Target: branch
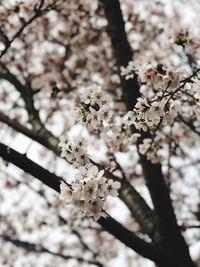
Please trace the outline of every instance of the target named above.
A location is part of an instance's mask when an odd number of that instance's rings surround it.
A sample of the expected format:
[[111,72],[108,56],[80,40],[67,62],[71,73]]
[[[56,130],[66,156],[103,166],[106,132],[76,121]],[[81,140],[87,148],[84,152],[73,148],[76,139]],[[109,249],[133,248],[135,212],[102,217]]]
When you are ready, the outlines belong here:
[[[178,226],[176,218],[170,197],[167,185],[166,185],[160,164],[152,164],[144,155],[140,155],[140,161],[151,197],[155,208],[156,215],[158,216],[160,229],[164,239],[164,245],[173,253],[176,251],[178,255],[184,255],[185,261],[190,263],[193,266],[191,258],[189,254],[188,248]],[[126,33],[125,31],[124,22],[119,0],[99,0],[99,2],[103,4],[105,14],[108,24],[108,33],[111,40],[113,52],[119,70],[120,65],[126,66],[133,57],[133,53],[128,42]],[[132,110],[137,102],[137,98],[140,94],[137,76],[134,76],[134,78],[127,81],[131,82],[126,82],[121,77],[121,82],[124,102],[128,110]],[[145,133],[141,133],[142,137],[145,137]],[[157,242],[161,240],[153,240]]]
[[[127,229],[111,217],[110,216],[106,218],[106,219],[101,217],[98,221],[105,229],[113,235],[119,240],[127,246],[132,249],[136,252],[144,257],[149,259],[153,261],[157,264],[165,264],[161,266],[164,266],[167,262],[169,265],[167,266],[173,266],[169,264],[171,264],[171,260],[165,252],[159,247],[146,242],[137,236],[131,231]],[[126,243],[123,241],[126,240]]]
[[152,164],[144,155],[140,155],[140,160],[146,180],[147,186],[149,189],[156,213],[158,215],[161,231],[163,238],[163,242],[164,246],[176,256],[182,254],[182,257],[185,257],[185,261],[191,264],[188,266],[194,266],[190,257],[189,250],[181,233],[180,228],[177,223],[176,217],[174,211],[170,197],[169,191],[162,173],[161,164]]
[[1,35],[2,33],[5,40],[6,40],[5,45],[5,47],[0,54],[0,59],[2,58],[4,54],[6,54],[7,51],[15,40],[16,39],[22,34],[25,28],[31,24],[34,20],[48,12],[50,9],[50,7],[53,8],[53,6],[52,4],[47,6],[42,9],[42,8],[44,4],[44,0],[41,0],[38,6],[39,7],[35,6],[34,9],[35,13],[26,21],[25,21],[21,27],[13,36],[10,40],[9,40],[7,36],[6,36],[0,31]]
[[[53,151],[53,147],[57,147],[58,145],[58,140],[51,132],[46,129],[40,118],[38,110],[35,107],[33,97],[33,92],[31,88],[25,86],[15,75],[11,73],[3,63],[0,63],[1,68],[2,66],[3,72],[0,72],[0,79],[4,79],[11,83],[21,95],[21,96],[24,101],[26,110],[28,114],[29,118],[29,120],[33,128],[35,137],[37,135],[43,139],[43,144],[46,148],[47,146],[47,141],[44,140],[48,140],[48,144],[51,148]],[[24,127],[17,127],[20,129],[25,133],[26,132]],[[4,114],[4,122],[6,122],[6,118]],[[9,119],[9,121],[11,127],[11,122]],[[37,137],[34,138],[37,139]],[[58,155],[58,150],[57,153]]]
[[[9,173],[5,171],[1,170],[1,172],[5,174],[5,175],[10,177],[10,178],[15,180],[16,181],[16,185],[22,184],[27,186],[30,190],[39,195],[46,203],[49,208],[53,207],[52,206],[52,205],[45,196],[43,192],[43,190],[39,190],[39,191],[35,189],[27,182],[23,181],[23,182],[19,180],[15,177]],[[73,229],[71,229],[72,234],[76,235],[84,249],[89,250],[93,255],[94,253],[90,248],[83,240],[80,234],[77,230]],[[58,215],[60,223],[66,225],[68,223],[66,219],[64,218],[59,214]]]
[[188,128],[199,136],[200,136],[200,131],[198,131],[194,125],[193,124],[193,123],[186,120],[180,115],[179,114],[178,119],[185,124]]
[[[143,232],[149,235],[153,241],[156,237],[156,239],[160,239],[159,234],[156,229],[157,221],[156,217],[154,213],[147,204],[146,202],[132,185],[127,181],[123,180],[119,180],[122,186],[121,187],[119,193],[120,198],[124,201],[134,217],[140,225]],[[58,146],[59,140],[55,136],[53,140],[45,137],[42,132],[36,133],[17,122],[11,119],[7,116],[1,113],[0,114],[0,120],[10,126],[14,129],[38,142],[47,148],[53,151],[56,155],[60,156],[60,150]],[[113,174],[106,170],[105,172],[106,177],[114,180],[118,179]],[[93,162],[91,163],[95,164],[100,170],[104,168],[100,165]]]
[[41,130],[41,128],[42,124],[40,119],[39,114],[34,105],[32,90],[30,87],[26,86],[12,73],[9,70],[4,63],[0,63],[1,69],[2,67],[2,71],[0,74],[0,79],[4,79],[11,83],[20,94],[22,98],[24,101],[25,107],[29,117],[29,120],[33,127],[35,131]]
[[[25,103],[26,109],[28,113],[31,123],[33,127],[33,133],[31,133],[18,123],[18,124],[12,122],[9,118],[4,116],[0,116],[0,120],[1,120],[8,124],[15,129],[20,131],[51,150],[59,156],[60,156],[60,150],[58,146],[59,139],[52,135],[52,133],[48,131],[42,123],[40,119],[38,111],[35,108],[33,100],[33,96],[30,88],[28,88],[19,81],[16,76],[11,73],[3,63],[1,63],[2,68],[7,72],[0,73],[0,78],[5,79],[12,83],[15,87],[20,93]],[[153,239],[159,236],[159,234],[156,230],[156,224],[157,226],[156,218],[153,211],[150,208],[145,201],[135,189],[126,181],[122,181],[122,186],[120,190],[120,198],[124,201],[131,212],[141,226],[142,231],[147,234]],[[107,171],[106,173],[107,177],[116,180],[115,176]],[[103,167],[93,162],[96,165],[100,168]]]
[[[23,134],[24,135],[39,143],[45,147],[49,149],[55,151],[53,152],[60,156],[60,151],[59,149],[55,149],[55,147],[58,147],[58,139],[54,138],[45,138],[44,134],[42,131],[36,132],[32,130],[34,129],[30,129],[20,123],[15,119],[11,119],[6,115],[1,112],[0,113],[0,122],[2,122],[6,124],[12,128],[16,131]],[[56,145],[53,145],[54,144]]]
[[119,192],[119,194],[120,198],[124,201],[129,208],[133,216],[139,224],[142,230],[142,232],[147,234],[153,240],[160,240],[160,235],[158,231],[157,230],[157,223],[158,225],[157,219],[154,212],[152,210],[147,204],[145,200],[143,198],[131,184],[127,181],[121,180],[121,188]]
[[[109,233],[113,235],[117,238],[127,246],[131,248],[141,255],[155,262],[166,261],[166,255],[164,255],[163,251],[160,251],[158,247],[146,242],[138,237],[132,232],[127,229],[119,223],[110,217],[106,218],[102,218],[98,221]],[[60,183],[62,179],[54,174],[45,169],[29,159],[25,156],[5,145],[0,142],[0,156],[6,161],[10,162],[21,169],[38,179],[45,184],[56,191],[60,193]]]
[[35,163],[27,158],[26,155],[20,153],[1,143],[0,144],[0,155],[5,161],[10,162],[24,171],[30,174],[38,179],[43,183],[58,192],[60,191],[60,183],[63,179],[60,177],[56,176],[52,173]]
[[121,82],[123,89],[122,93],[122,97],[126,105],[128,110],[132,110],[135,105],[140,94],[139,91],[139,85],[137,81],[137,75],[135,75],[133,79],[126,80],[125,78],[120,75],[120,68],[122,66],[127,66],[129,61],[133,61],[133,52],[127,39],[127,36],[125,30],[125,24],[123,18],[122,12],[120,6],[119,0],[98,0],[102,5],[104,9],[106,18],[108,22],[108,26],[107,28],[108,34],[111,40],[113,53],[115,57],[118,70],[120,76]]
[[51,251],[48,249],[38,244],[35,244],[24,241],[20,241],[22,240],[12,238],[7,235],[0,235],[0,238],[4,240],[5,241],[10,242],[15,245],[15,246],[24,248],[28,251],[30,252],[41,253],[47,253],[53,256],[56,256],[61,258],[65,260],[74,259],[78,261],[79,262],[85,262],[89,264],[95,265],[101,267],[103,267],[103,264],[97,261],[93,261],[87,260],[81,257],[77,257],[68,255],[65,255]]

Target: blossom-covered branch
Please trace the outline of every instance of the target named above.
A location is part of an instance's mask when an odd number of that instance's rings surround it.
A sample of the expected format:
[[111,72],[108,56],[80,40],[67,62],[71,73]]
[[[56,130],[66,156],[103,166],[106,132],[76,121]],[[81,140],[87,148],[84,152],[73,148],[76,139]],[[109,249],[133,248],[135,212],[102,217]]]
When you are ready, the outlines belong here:
[[[139,222],[144,233],[148,234],[154,241],[154,239],[159,240],[160,236],[158,229],[156,229],[157,221],[156,217],[153,211],[149,207],[146,202],[143,198],[137,191],[128,181],[123,180],[121,183],[121,189],[119,190],[119,194],[120,198],[124,201],[130,210],[134,218]],[[30,130],[24,126],[19,123],[12,120],[7,116],[1,113],[0,114],[0,120],[10,126],[14,129],[29,137],[38,142],[49,149],[51,149],[56,155],[60,156],[60,148],[56,145],[52,144],[51,139],[45,137],[42,131],[39,135],[33,131]],[[105,173],[106,177],[111,179],[116,180],[116,178],[113,174],[106,170]],[[93,162],[98,168],[103,169],[102,166]],[[59,144],[59,139],[54,139],[56,140],[55,144]]]
[[[188,248],[178,226],[177,221],[172,204],[169,193],[162,170],[160,163],[154,164],[148,160],[146,156],[139,153],[141,165],[143,169],[144,176],[153,202],[156,214],[158,216],[159,226],[161,229],[164,241],[164,245],[171,251],[176,250],[177,254],[181,256],[183,253],[185,256],[185,260],[190,266],[194,266],[194,265],[189,254]],[[124,24],[123,19],[121,13],[119,1],[104,1],[104,7],[110,31],[108,33],[110,37],[115,55],[116,60],[123,57],[125,58],[125,62],[123,61],[123,66],[127,66],[130,60],[131,54],[129,47],[127,47],[127,39],[123,37],[120,43],[123,48],[124,44],[128,49],[124,50],[130,52],[129,53],[129,57],[124,57],[124,51],[121,47],[115,45],[115,37],[119,35],[114,25],[118,25],[118,20],[123,26]],[[125,83],[121,82],[122,87],[122,91],[126,96],[124,100],[128,111],[137,105],[136,98],[133,98],[133,92],[135,89],[135,95],[140,96],[139,86],[139,82],[135,74],[134,79],[136,86],[129,86],[128,91]],[[145,132],[142,129],[141,135],[144,139],[146,136]],[[111,2],[115,7],[115,11],[113,16],[113,14]],[[174,240],[176,240],[176,244],[174,248],[172,244],[175,244]],[[162,75],[162,66],[159,70]],[[133,79],[131,77],[130,81]],[[139,141],[136,143],[139,144]],[[176,260],[179,262],[179,259]]]
[[0,238],[6,242],[9,242],[18,247],[24,248],[25,249],[30,252],[39,253],[47,253],[53,256],[59,257],[65,260],[75,259],[76,261],[80,263],[84,263],[85,262],[89,264],[94,265],[101,267],[103,266],[103,264],[97,261],[92,261],[79,257],[74,256],[66,255],[52,251],[38,244],[34,244],[29,242],[20,240],[15,238],[11,238],[10,236],[1,234],[0,237]]
[[[158,249],[151,244],[146,242],[138,237],[132,232],[127,229],[119,223],[112,218],[113,217],[108,216],[107,218],[102,218],[97,221],[109,232],[109,233],[113,235],[129,247],[133,249],[138,253],[154,261],[159,262],[164,262],[169,260],[162,249]],[[15,165],[24,171],[30,174],[54,190],[60,193],[60,184],[63,179],[51,173],[42,167],[32,161],[25,156],[3,144],[0,143],[0,155],[4,160],[9,162]]]
[[[20,29],[9,39],[1,29],[0,34],[0,38],[2,34],[2,36],[5,41],[4,43],[5,45],[4,49],[0,52],[0,60],[15,40],[17,38],[21,35],[26,27],[27,27],[34,21],[39,17],[43,15],[56,7],[56,1],[53,2],[46,6],[44,6],[44,0],[40,0],[40,2],[34,6],[34,14],[26,21],[24,21],[21,17],[21,20],[23,23]],[[20,6],[18,7],[16,7],[16,12],[19,7],[20,10]],[[57,2],[61,2],[59,1],[57,1]]]

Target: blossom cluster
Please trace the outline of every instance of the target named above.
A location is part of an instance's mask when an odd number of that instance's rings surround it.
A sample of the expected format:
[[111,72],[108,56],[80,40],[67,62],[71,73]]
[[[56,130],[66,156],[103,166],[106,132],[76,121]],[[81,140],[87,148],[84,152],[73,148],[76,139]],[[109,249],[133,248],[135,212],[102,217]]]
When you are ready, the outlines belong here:
[[105,216],[105,212],[103,211],[105,200],[108,195],[115,197],[118,195],[118,190],[120,187],[120,183],[111,179],[107,179],[104,175],[104,170],[99,170],[95,165],[91,164],[89,159],[86,154],[86,146],[85,141],[81,138],[77,138],[74,143],[68,141],[66,137],[62,137],[59,145],[60,145],[62,152],[62,156],[76,168],[78,168],[78,171],[75,176],[75,180],[70,184],[64,183],[66,182],[61,182],[60,188],[61,194],[61,198],[75,207],[78,212],[80,216],[92,217],[96,220],[100,218],[101,216]]
[[138,98],[138,101],[133,111],[129,111],[127,115],[128,115],[128,121],[129,125],[134,125],[137,130],[146,132],[147,131],[151,129],[155,129],[162,121],[163,124],[167,123],[170,123],[177,115],[180,108],[180,101],[176,100],[177,101],[168,101],[169,98],[165,98],[153,100],[152,102],[149,101],[145,98]]
[[109,108],[109,100],[108,95],[107,95],[102,91],[100,86],[94,85],[91,86],[86,88],[85,89],[83,96],[82,94],[81,104],[81,108],[78,107],[75,112],[75,114],[77,121],[81,122],[85,125],[86,125],[89,130],[93,132],[97,132],[104,128],[111,119],[112,115],[112,113]]
[[78,168],[78,167],[83,166],[90,163],[89,159],[86,153],[86,140],[83,138],[74,138],[73,142],[70,142],[66,136],[61,136],[60,140],[59,147],[61,147],[61,157],[65,158],[69,163],[73,165],[73,167]]
[[181,101],[178,99],[172,97],[173,94],[161,97],[158,92],[155,99],[151,100],[147,98],[143,97],[139,98],[134,110],[127,113],[128,119],[128,124],[133,127],[140,132],[148,132],[147,137],[142,140],[139,144],[139,152],[146,155],[148,159],[154,163],[159,162],[163,160],[163,150],[165,146],[167,136],[169,135],[168,131],[170,125],[174,124],[174,119],[178,116],[181,111]]
[[[141,82],[141,96],[138,100],[133,110],[127,113],[128,120],[127,124],[140,133],[143,132],[148,132],[145,139],[140,139],[139,143],[137,142],[140,154],[145,154],[150,161],[155,162],[161,162],[164,158],[164,149],[166,152],[166,138],[171,138],[169,131],[176,120],[179,120],[181,116],[187,117],[188,112],[195,114],[199,110],[198,106],[199,96],[199,82],[197,82],[196,75],[192,78],[185,78],[185,72],[178,70],[168,69],[161,64],[154,66],[149,64],[138,74]],[[188,97],[190,101],[188,102]]]
[[119,118],[118,117],[118,121],[114,121],[114,123],[110,124],[108,128],[107,126],[106,132],[104,136],[106,142],[108,147],[111,152],[117,152],[115,151],[126,152],[130,147],[130,145],[135,144],[140,135],[139,133],[132,133],[128,119],[127,115],[126,113],[123,117]]
[[[89,87],[85,88],[84,92],[81,96],[80,102],[82,107],[77,107],[75,111],[75,116],[78,122],[81,122],[90,132],[95,134],[98,133],[105,141],[110,152],[114,152],[119,151],[124,152],[128,150],[129,146],[135,143],[140,135],[139,133],[132,133],[128,120],[127,114],[124,115],[116,113],[114,117],[111,107],[111,102],[109,96],[106,92],[102,91],[101,87],[94,84]],[[80,159],[80,154],[82,163],[81,166],[89,162],[87,156],[83,155],[83,150],[77,147],[77,143],[72,144],[68,142],[68,147],[66,151],[66,145],[62,152],[69,162],[75,166]],[[76,151],[76,157],[73,156]]]
[[162,91],[166,88],[174,88],[178,86],[180,82],[180,81],[183,77],[183,72],[177,68],[175,69],[172,68],[170,69],[160,63],[156,65],[151,63],[143,66],[140,70],[139,77],[142,84],[144,83],[149,86],[155,91]]

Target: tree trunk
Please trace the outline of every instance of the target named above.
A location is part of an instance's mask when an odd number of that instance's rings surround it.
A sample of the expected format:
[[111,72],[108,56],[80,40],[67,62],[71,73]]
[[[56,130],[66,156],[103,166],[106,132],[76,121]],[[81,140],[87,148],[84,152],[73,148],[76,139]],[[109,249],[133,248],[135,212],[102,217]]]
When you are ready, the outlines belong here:
[[192,260],[190,256],[182,254],[183,255],[178,255],[174,253],[171,253],[170,256],[171,260],[169,261],[171,262],[169,265],[169,262],[166,262],[166,264],[162,262],[162,263],[155,264],[157,265],[155,266],[162,267],[197,267],[197,266]]

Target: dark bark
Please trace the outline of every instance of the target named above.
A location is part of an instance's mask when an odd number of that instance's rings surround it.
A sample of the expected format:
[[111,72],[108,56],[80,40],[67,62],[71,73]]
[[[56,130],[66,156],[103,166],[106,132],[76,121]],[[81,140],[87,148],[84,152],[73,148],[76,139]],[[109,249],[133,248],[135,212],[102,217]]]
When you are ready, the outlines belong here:
[[[169,261],[168,256],[162,248],[146,242],[127,229],[122,225],[109,216],[110,217],[104,218],[100,218],[99,222],[107,231],[118,239],[122,242],[128,247],[134,250],[141,255],[157,263],[171,262]],[[62,178],[50,172],[29,159],[24,155],[20,153],[1,143],[0,144],[0,155],[4,160],[9,162],[13,164],[36,178],[51,188],[60,193],[60,183]]]
[[158,214],[159,222],[162,238],[163,245],[169,252],[175,263],[175,266],[192,267],[197,266],[193,262],[190,255],[189,250],[181,233],[180,228],[177,223],[177,221],[172,204],[169,191],[164,178],[162,174],[161,165],[159,164],[153,164],[149,161],[144,156],[140,155],[141,162],[146,180],[147,185],[149,189],[153,203],[155,208],[156,214]]
[[[131,184],[127,181],[122,181],[113,175],[113,174],[106,170],[105,174],[108,179],[119,180],[122,184],[119,193],[121,200],[126,204],[130,211],[132,215],[140,225],[141,229],[144,233],[148,234],[152,240],[157,239],[155,240],[160,240],[160,235],[157,229],[157,219],[153,210],[148,206],[146,202],[142,197]],[[38,133],[33,130],[29,129],[18,122],[12,119],[5,115],[0,112],[0,120],[10,126],[15,130],[27,136],[41,144],[47,148],[53,151],[56,155],[60,156],[60,150],[58,146],[59,139],[44,130],[38,132]],[[94,162],[91,162],[95,165],[100,169],[104,169],[102,166]]]
[[[169,252],[174,262],[174,266],[194,267],[195,266],[190,256],[188,248],[178,226],[167,185],[166,186],[165,181],[160,164],[154,164],[147,160],[146,156],[140,155],[140,162],[143,169],[144,175],[155,209],[159,224],[159,229],[161,230],[163,241],[163,245]],[[111,40],[113,52],[118,69],[123,65],[124,66],[128,65],[128,62],[133,59],[133,53],[128,42],[126,33],[125,31],[124,22],[119,0],[99,0],[103,5],[108,24],[108,34]],[[140,96],[139,87],[136,75],[135,77],[127,82],[121,77],[121,83],[124,101],[128,110],[132,110],[137,102],[137,97]],[[162,264],[161,266],[167,266]]]
[[[129,43],[127,37],[124,27],[124,22],[121,10],[119,0],[100,0],[100,2],[103,6],[108,23],[107,31],[112,43],[113,53],[115,57],[118,70],[119,74],[120,74],[120,66],[127,66],[129,61],[133,61],[133,53]],[[127,80],[120,75],[120,78],[123,89],[122,96],[123,100],[126,104],[129,110],[133,109],[136,103],[139,96],[139,85],[137,81],[137,75],[132,79]]]

